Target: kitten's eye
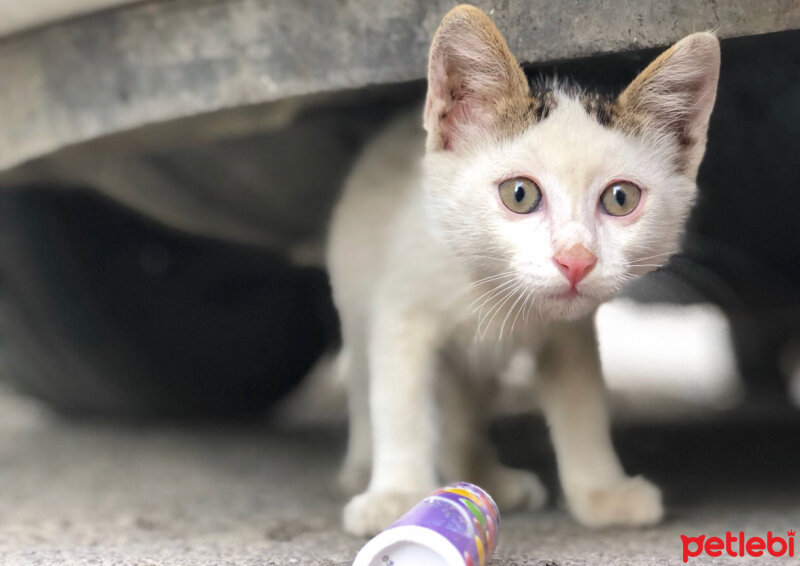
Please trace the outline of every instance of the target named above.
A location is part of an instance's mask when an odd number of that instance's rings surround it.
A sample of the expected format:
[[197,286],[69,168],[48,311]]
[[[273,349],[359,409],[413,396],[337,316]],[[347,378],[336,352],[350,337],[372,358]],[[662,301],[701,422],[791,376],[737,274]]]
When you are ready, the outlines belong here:
[[541,192],[537,185],[529,179],[521,177],[505,180],[499,186],[500,197],[504,205],[513,212],[520,214],[527,214],[533,212],[538,208],[542,197]]
[[604,211],[610,215],[615,216],[624,216],[629,214],[635,210],[641,198],[641,189],[632,183],[625,181],[620,181],[611,185],[604,190],[600,197],[600,203]]

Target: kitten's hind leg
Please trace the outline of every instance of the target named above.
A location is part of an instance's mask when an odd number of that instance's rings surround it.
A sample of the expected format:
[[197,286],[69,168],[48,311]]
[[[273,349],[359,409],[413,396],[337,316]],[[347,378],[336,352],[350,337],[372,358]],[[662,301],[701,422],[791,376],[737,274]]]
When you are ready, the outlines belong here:
[[344,346],[337,359],[337,370],[345,381],[348,395],[348,434],[347,449],[343,464],[337,477],[337,485],[340,491],[347,495],[353,495],[362,491],[367,487],[370,477],[372,452],[371,447],[371,431],[369,409],[369,395],[368,362],[365,338],[344,330]]
[[539,358],[542,381],[542,404],[556,454],[560,480],[570,508],[576,519],[587,526],[600,527],[616,525],[644,525],[656,523],[662,518],[663,510],[660,491],[644,478],[626,476],[613,447],[593,323],[589,320],[554,326],[550,342]]
[[507,467],[499,462],[495,449],[489,441],[487,430],[490,415],[489,411],[495,387],[488,379],[472,383],[452,371],[442,370],[439,395],[442,412],[442,433],[439,452],[439,470],[445,482],[468,481],[480,486],[490,494],[504,512],[529,508],[541,508],[547,500],[547,490],[534,472]]

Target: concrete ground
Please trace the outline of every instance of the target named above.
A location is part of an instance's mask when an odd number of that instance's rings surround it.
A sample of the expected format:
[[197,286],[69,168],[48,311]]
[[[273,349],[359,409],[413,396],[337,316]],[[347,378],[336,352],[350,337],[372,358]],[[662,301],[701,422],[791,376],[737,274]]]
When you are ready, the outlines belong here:
[[[148,565],[171,566],[210,565],[348,565],[364,541],[341,533],[338,523],[340,500],[328,487],[343,446],[342,427],[282,427],[263,423],[216,425],[147,424],[63,421],[27,400],[3,393],[0,406],[0,565]],[[643,530],[590,531],[575,525],[557,504],[544,511],[503,516],[500,543],[493,566],[539,565],[682,564],[680,534],[724,535],[724,531],[744,531],[751,536],[800,528],[800,419],[788,413],[768,420],[741,416],[717,422],[626,427],[615,434],[628,469],[650,475],[664,486],[670,515],[661,527]],[[547,483],[554,484],[554,467],[543,425],[535,419],[504,420],[494,431],[508,462],[540,468]],[[695,564],[756,563],[755,559],[706,558],[689,561]],[[797,564],[797,558],[768,558],[764,564]]]

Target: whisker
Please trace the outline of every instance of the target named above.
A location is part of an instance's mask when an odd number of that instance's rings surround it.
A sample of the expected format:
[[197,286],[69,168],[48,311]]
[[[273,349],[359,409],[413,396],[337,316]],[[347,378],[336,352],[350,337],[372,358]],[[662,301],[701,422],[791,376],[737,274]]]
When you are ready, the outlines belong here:
[[667,256],[674,254],[674,252],[669,251],[671,252],[665,252],[648,256],[637,258],[634,260],[635,262],[648,260],[653,259],[660,257]]
[[[529,291],[525,295],[525,299],[522,303],[515,317],[512,322],[511,330],[510,331],[510,335],[513,334],[515,327],[517,321],[520,317],[525,311],[526,306],[532,295]],[[522,322],[523,326],[525,322],[524,317],[521,322]]]
[[[519,297],[515,300],[505,318],[504,319],[501,327],[500,338],[501,340],[503,335],[505,326],[508,319],[515,310],[518,304],[527,294],[523,292],[524,293],[520,293]],[[512,326],[510,330],[510,334],[514,333],[513,332],[514,324],[512,321]],[[518,315],[513,319],[515,323]]]
[[482,339],[485,333],[481,331],[483,324],[492,313],[499,307],[500,301],[513,291],[513,287],[509,290],[500,291],[494,295],[493,295],[492,299],[496,298],[498,295],[502,294],[503,295],[501,299],[495,302],[488,310],[484,315],[481,311],[479,314],[479,320],[477,326],[476,331],[480,333]]
[[630,263],[625,265],[627,266],[625,267],[652,267],[657,268],[662,266],[662,264],[644,264],[634,263]]
[[513,285],[517,281],[516,277],[499,285],[485,292],[473,301],[467,308],[469,308],[486,296],[489,295],[478,307],[472,309],[472,313],[477,312],[481,309],[499,293],[505,289]]
[[471,283],[470,284],[471,288],[491,281],[508,277],[515,276],[516,272],[511,271],[502,273],[488,276]]
[[[499,314],[503,307],[520,289],[522,285],[521,281],[516,283],[518,284],[508,293],[504,296],[502,301],[498,304],[492,316],[486,324],[486,328],[483,330],[487,331],[492,324],[492,322],[497,315]],[[498,342],[502,339],[503,335],[503,330],[501,327],[500,332],[500,337],[498,338]]]
[[[518,289],[520,284],[517,280],[517,285],[514,286],[504,294],[502,299],[488,311],[481,321],[478,326],[479,332],[484,320],[489,317],[485,325],[481,336],[484,338],[495,317],[499,313],[503,306]],[[491,314],[491,317],[488,316]]]
[[[500,287],[504,286],[505,284],[514,279],[514,273],[508,273],[490,277],[479,283],[484,284],[494,281],[501,281],[498,285]],[[469,306],[479,301],[484,296],[490,293],[499,287],[492,287],[484,292],[472,301]],[[473,290],[480,285],[478,283],[467,286],[465,292],[473,291]]]
[[531,300],[526,300],[527,305],[527,309],[524,316],[524,321],[527,323],[528,320],[533,306],[536,301],[535,301],[533,293],[529,293],[529,299]]
[[[470,294],[482,285],[485,285],[494,281],[502,281],[506,279],[511,279],[516,276],[516,272],[512,271],[491,275],[465,285],[452,295],[448,300],[448,304],[455,304],[461,301],[466,295]],[[468,307],[481,300],[481,298],[496,288],[492,287],[476,298],[474,298]]]
[[479,258],[492,260],[496,261],[507,262],[509,261],[508,258],[497,257],[493,256],[478,254],[472,254],[468,257],[473,258]]

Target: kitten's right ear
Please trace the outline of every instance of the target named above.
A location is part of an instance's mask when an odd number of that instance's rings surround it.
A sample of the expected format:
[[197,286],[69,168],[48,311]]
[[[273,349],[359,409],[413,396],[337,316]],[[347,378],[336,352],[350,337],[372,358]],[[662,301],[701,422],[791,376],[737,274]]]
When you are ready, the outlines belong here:
[[527,79],[502,36],[489,17],[477,7],[461,5],[452,9],[444,18],[432,42],[429,59],[428,78],[428,92],[424,115],[424,126],[428,133],[428,150],[442,150],[455,149],[465,144],[473,135],[483,135],[502,126],[499,122],[513,113],[515,108],[524,106],[529,94]]
[[679,162],[689,177],[695,177],[704,154],[709,120],[714,105],[720,68],[720,49],[718,39],[710,32],[698,32],[685,37],[659,56],[623,91],[618,100],[623,125],[633,130],[642,129],[654,129],[675,139],[678,144]]

